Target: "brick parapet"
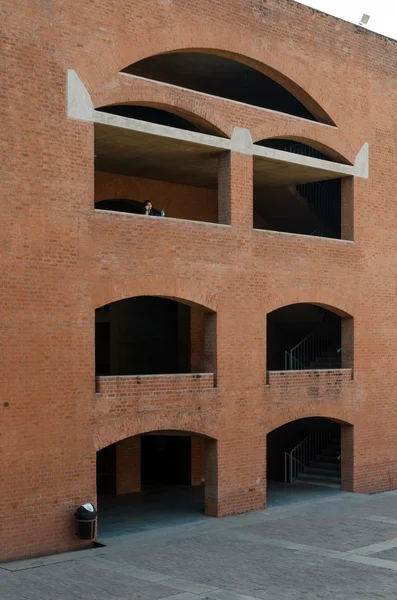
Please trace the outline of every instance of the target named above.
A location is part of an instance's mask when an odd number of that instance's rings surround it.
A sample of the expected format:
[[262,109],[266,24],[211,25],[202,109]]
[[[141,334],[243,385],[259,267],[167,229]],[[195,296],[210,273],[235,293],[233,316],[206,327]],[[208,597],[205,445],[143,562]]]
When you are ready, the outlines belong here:
[[96,378],[97,386],[96,398],[97,402],[96,411],[103,416],[104,413],[114,416],[123,416],[126,412],[147,410],[182,409],[188,410],[210,396],[210,402],[213,403],[217,391],[214,387],[214,375],[210,373],[195,374],[146,375],[130,376],[102,376]]

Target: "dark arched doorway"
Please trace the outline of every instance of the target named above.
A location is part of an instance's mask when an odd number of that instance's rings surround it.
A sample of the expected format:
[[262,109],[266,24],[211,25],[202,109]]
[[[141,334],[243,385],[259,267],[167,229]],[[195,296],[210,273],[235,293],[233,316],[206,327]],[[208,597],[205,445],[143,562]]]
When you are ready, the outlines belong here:
[[103,538],[112,537],[179,523],[200,520],[207,514],[212,514],[212,499],[217,486],[216,475],[216,440],[191,432],[171,430],[160,430],[133,436],[124,439],[102,449],[97,452],[97,486],[99,517],[99,535]]
[[352,465],[353,447],[352,426],[332,419],[321,417],[310,417],[296,420],[285,424],[268,433],[266,450],[267,460],[267,505],[271,506],[333,495],[344,489],[348,491],[352,488],[350,478]]

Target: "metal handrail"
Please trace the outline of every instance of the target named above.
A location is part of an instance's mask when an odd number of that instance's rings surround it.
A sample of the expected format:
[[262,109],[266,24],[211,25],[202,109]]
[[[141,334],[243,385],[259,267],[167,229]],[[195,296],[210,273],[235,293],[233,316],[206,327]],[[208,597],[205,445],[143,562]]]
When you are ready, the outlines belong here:
[[326,429],[317,430],[311,433],[307,436],[296,446],[289,453],[285,452],[284,461],[284,469],[285,467],[284,480],[287,483],[292,483],[305,469],[310,463],[332,440],[334,432],[331,428],[324,428]]
[[323,326],[309,334],[291,349],[289,351],[285,349],[285,370],[302,370],[310,368],[310,364],[320,356],[323,352],[327,350],[332,341],[331,336],[327,335],[327,328]]

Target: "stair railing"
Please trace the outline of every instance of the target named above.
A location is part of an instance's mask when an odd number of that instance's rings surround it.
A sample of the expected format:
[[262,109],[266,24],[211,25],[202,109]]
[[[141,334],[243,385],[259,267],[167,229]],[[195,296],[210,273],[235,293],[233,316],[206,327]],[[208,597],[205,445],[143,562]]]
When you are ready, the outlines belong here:
[[289,453],[285,452],[284,457],[284,479],[285,483],[292,483],[310,464],[332,441],[334,434],[334,430],[330,428],[324,428],[326,429],[317,430],[308,435],[303,441],[294,448]]
[[289,351],[285,350],[285,370],[302,370],[309,369],[312,362],[316,360],[322,353],[326,351],[332,342],[328,334],[327,330],[322,327],[307,335],[302,341],[297,344]]

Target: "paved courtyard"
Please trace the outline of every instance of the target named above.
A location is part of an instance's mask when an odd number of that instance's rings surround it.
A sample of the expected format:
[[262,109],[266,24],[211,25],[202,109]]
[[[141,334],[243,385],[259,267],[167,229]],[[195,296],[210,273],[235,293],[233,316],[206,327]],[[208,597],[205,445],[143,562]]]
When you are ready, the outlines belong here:
[[397,598],[397,491],[370,496],[341,493],[318,492],[310,496],[295,497],[295,502],[279,503],[267,510],[226,519],[194,518],[155,528],[152,522],[147,528],[128,532],[119,537],[111,527],[108,539],[104,533],[101,539],[107,546],[90,550],[0,565],[0,600],[7,600],[165,600],[244,600],[261,599],[278,600],[321,599],[368,600]]

